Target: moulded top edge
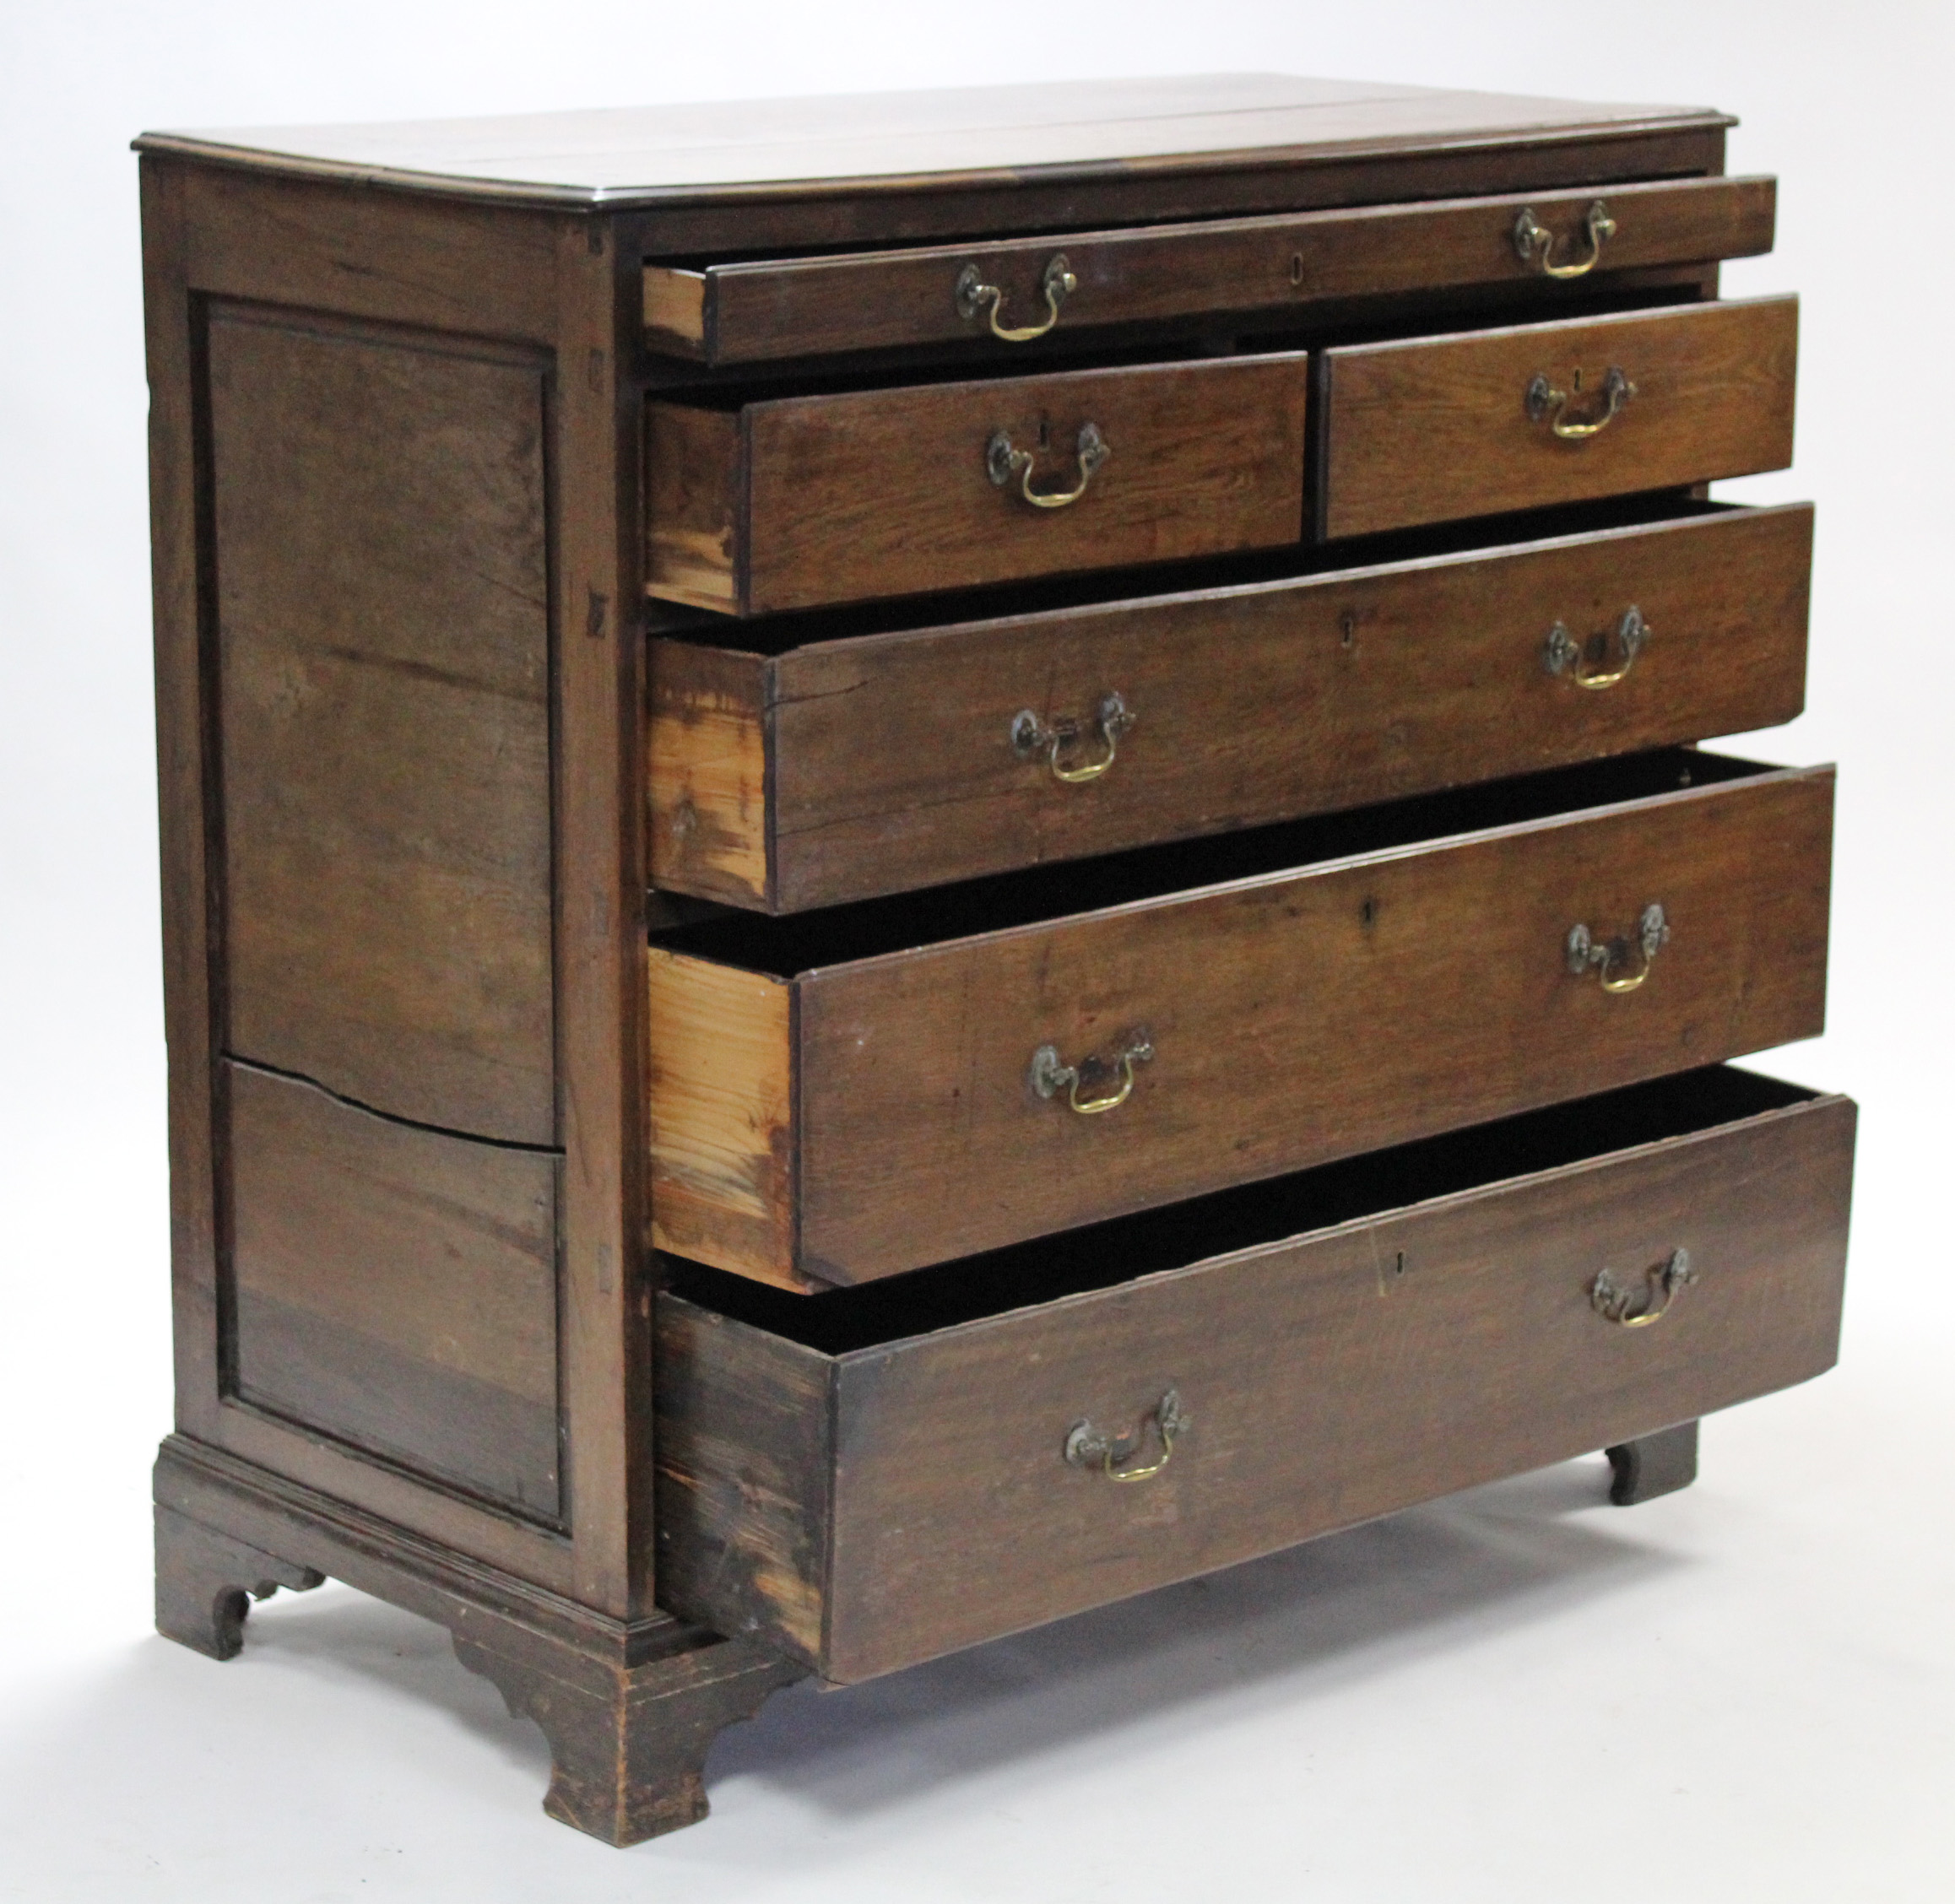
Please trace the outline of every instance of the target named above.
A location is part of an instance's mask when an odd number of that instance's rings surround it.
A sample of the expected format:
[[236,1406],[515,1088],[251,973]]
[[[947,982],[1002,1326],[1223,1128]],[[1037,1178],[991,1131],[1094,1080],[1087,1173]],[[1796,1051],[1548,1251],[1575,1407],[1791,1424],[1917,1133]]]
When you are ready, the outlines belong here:
[[1608,105],[1472,91],[1254,74],[1029,85],[753,101],[725,101],[366,125],[144,133],[135,148],[256,169],[501,200],[619,208],[701,199],[804,195],[816,191],[892,191],[1122,172],[1214,170],[1247,165],[1282,165],[1727,127],[1736,122],[1709,108]]

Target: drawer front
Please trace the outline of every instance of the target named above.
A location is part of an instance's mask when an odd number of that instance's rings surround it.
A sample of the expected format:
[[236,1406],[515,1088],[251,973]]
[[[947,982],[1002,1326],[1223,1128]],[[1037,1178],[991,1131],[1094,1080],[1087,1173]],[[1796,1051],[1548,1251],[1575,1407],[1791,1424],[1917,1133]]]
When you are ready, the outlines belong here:
[[[1833,778],[1819,771],[1774,773],[1637,802],[815,971],[799,980],[799,1268],[831,1284],[865,1279],[1816,1034],[1822,1028]],[[1089,1105],[1118,1087],[1118,1053],[1144,1038],[1153,1056],[1133,1066],[1128,1101],[1105,1114],[1074,1114],[1070,1089],[1040,1095],[1035,1054],[1050,1046],[1061,1063],[1100,1063],[1077,1093]],[[1633,975],[1637,922],[1653,902],[1664,907],[1671,935],[1635,990],[1605,990]],[[1622,944],[1607,971],[1569,970],[1567,944],[1576,925]],[[983,1194],[946,1196],[953,1185],[984,1186]]]
[[1323,479],[1316,506],[1319,533],[1333,538],[1573,500],[1651,490],[1784,468],[1791,462],[1798,300],[1784,297],[1334,349],[1324,354]]
[[757,614],[1292,544],[1302,537],[1307,357],[1281,354],[781,399],[751,404],[734,415],[653,403],[647,434],[648,587],[652,594],[728,612]]
[[1224,313],[1292,311],[1329,300],[1499,284],[1559,284],[1568,278],[1756,255],[1772,248],[1775,213],[1774,180],[1718,177],[1286,214],[815,258],[761,260],[687,269],[650,265],[643,273],[646,337],[653,349],[717,365],[913,345],[1035,346],[1092,327]]
[[[669,1297],[660,1323],[661,1591],[677,1612],[795,1652],[832,1680],[853,1681],[1268,1551],[1443,1494],[1649,1433],[1822,1372],[1836,1358],[1854,1136],[1854,1106],[1833,1097],[1508,1182],[1142,1281],[831,1359]],[[1065,1453],[1078,1424],[1142,1442],[1128,1466],[1159,1459],[1158,1411],[1171,1390],[1183,1418],[1165,1467],[1127,1485]],[[1638,1309],[1664,1307],[1656,1327],[1611,1322],[1606,1273]],[[1663,1284],[1681,1249],[1692,1280]]]
[[1730,512],[1304,579],[822,644],[768,660],[673,640],[653,643],[649,758],[653,877],[662,887],[780,913],[1336,809],[1600,756],[1759,728],[1794,718],[1802,707],[1812,511],[1791,506]]

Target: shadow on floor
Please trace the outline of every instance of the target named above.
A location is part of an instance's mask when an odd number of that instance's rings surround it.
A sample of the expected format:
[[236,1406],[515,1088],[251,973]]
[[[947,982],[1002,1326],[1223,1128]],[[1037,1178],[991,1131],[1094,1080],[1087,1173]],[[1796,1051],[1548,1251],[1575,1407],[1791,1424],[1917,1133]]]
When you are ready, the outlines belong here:
[[[824,1692],[805,1684],[777,1695],[755,1721],[723,1734],[708,1766],[708,1782],[758,1778],[824,1810],[854,1816],[900,1803],[931,1787],[1097,1734],[1107,1739],[1205,1702],[1308,1702],[1313,1692],[1394,1669],[1437,1647],[1500,1632],[1639,1583],[1678,1562],[1638,1536],[1635,1517],[1605,1507],[1606,1465],[1595,1458],[1544,1469],[857,1686]],[[366,1679],[441,1708],[504,1760],[547,1782],[548,1754],[534,1727],[508,1717],[494,1690],[458,1666],[439,1626],[332,1586],[315,1596],[280,1596],[252,1615],[246,1652],[330,1677]]]

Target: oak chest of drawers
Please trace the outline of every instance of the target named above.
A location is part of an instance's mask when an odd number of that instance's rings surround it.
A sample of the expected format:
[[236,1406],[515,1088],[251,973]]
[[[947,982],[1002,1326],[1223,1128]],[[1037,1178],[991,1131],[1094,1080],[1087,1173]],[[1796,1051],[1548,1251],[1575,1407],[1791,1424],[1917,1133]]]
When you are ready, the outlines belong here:
[[236,1650],[248,1596],[336,1577],[434,1617],[551,1739],[553,1814],[620,1843],[693,1820],[712,1736],[795,1677],[858,1680],[1524,1469],[1606,1447],[1626,1503],[1690,1479],[1699,1415],[1823,1371],[1837,1351],[1854,1107],[1729,1064],[1822,1026],[1833,779],[1698,749],[1801,711],[1812,511],[1714,502],[1708,484],[1790,462],[1796,302],[1718,299],[1720,261],[1770,248],[1774,182],[1726,176],[1718,114],[1251,77],[144,140],[179,1410],[157,1467],[159,1625],[218,1658]]

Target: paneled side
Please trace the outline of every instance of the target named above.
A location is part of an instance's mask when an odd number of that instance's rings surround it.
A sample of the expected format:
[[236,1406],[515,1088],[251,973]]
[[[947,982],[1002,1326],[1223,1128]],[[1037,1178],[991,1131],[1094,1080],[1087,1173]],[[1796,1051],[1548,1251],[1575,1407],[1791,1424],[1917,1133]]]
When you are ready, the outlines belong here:
[[233,1063],[223,1067],[228,1111],[227,1274],[235,1389],[240,1398],[542,1521],[561,1514],[555,1255],[557,1159],[552,1155],[413,1128],[344,1103],[307,1084]]
[[209,428],[218,634],[229,1049],[390,1114],[461,1132],[541,1146],[555,1142],[544,373],[540,359],[421,337],[219,307],[208,327]]

